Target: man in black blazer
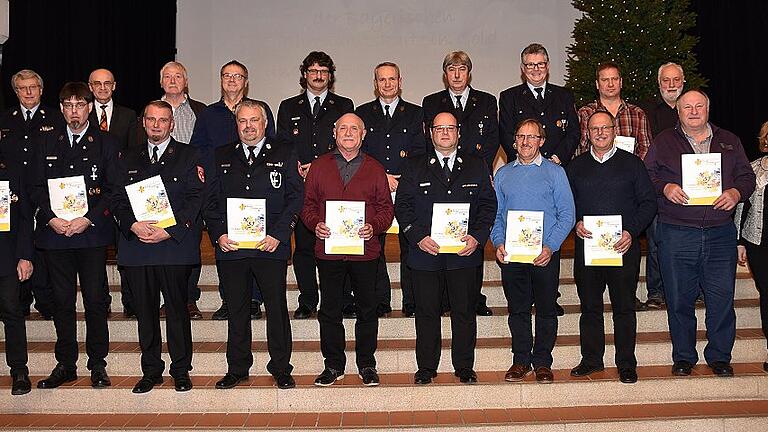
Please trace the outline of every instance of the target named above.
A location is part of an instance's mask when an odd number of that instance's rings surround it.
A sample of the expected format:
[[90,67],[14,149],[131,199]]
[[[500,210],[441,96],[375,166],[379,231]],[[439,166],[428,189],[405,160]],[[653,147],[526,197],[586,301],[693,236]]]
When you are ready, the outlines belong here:
[[[451,356],[455,374],[462,383],[473,383],[478,380],[474,368],[474,353],[477,329],[477,319],[475,313],[480,287],[476,282],[477,268],[483,265],[483,247],[487,241],[494,221],[497,205],[495,193],[491,185],[490,173],[485,163],[477,155],[457,153],[458,131],[457,121],[450,112],[435,115],[432,133],[434,148],[425,155],[409,159],[405,164],[395,200],[395,211],[403,233],[409,243],[408,264],[412,270],[416,309],[416,353],[418,369],[414,378],[415,384],[429,384],[436,375],[441,351],[441,309],[443,276],[451,305]],[[460,239],[466,245],[456,253],[440,253],[440,247],[432,237],[433,208],[435,203],[469,203],[466,234]]]
[[543,157],[547,158],[558,164],[565,165],[570,161],[579,143],[580,136],[579,123],[575,108],[574,96],[570,90],[548,82],[549,74],[549,58],[546,48],[536,42],[527,46],[521,53],[521,73],[524,83],[503,91],[499,98],[500,111],[499,118],[501,145],[507,156],[507,161],[513,161],[516,157],[516,152],[513,147],[518,124],[523,120],[532,119],[539,121],[545,129],[547,138],[540,150]]
[[[108,289],[105,282],[107,247],[114,243],[114,223],[108,208],[108,197],[111,192],[115,161],[119,150],[119,145],[114,137],[102,131],[88,119],[92,106],[93,97],[85,83],[71,82],[64,85],[59,94],[60,105],[67,125],[44,136],[36,156],[33,189],[33,199],[37,205],[35,237],[36,246],[42,250],[52,286],[55,310],[53,315],[57,338],[55,353],[58,364],[48,378],[38,382],[38,388],[54,388],[78,378],[76,373],[78,356],[76,303],[78,278],[85,308],[87,366],[91,373],[91,385],[97,388],[112,385],[105,369],[109,345],[109,336],[107,320],[109,301]],[[83,182],[82,190],[72,190],[75,199],[68,209],[66,198],[63,205],[54,199],[56,191],[73,177]],[[76,198],[82,193],[82,202]],[[86,204],[79,208],[78,202]]]
[[[422,106],[424,114],[424,130],[428,143],[432,139],[430,134],[436,114],[443,112],[449,112],[457,119],[459,130],[458,153],[478,155],[487,165],[489,173],[493,173],[493,163],[499,147],[499,132],[497,116],[497,102],[495,96],[470,87],[471,80],[472,62],[468,54],[463,51],[455,51],[446,55],[443,61],[443,79],[446,89],[427,96],[423,99]],[[487,316],[492,315],[492,310],[486,306],[487,298],[480,292],[476,311],[478,315]],[[479,266],[476,281],[481,288],[484,276],[483,266]]]
[[[41,105],[41,97],[44,85],[42,77],[34,71],[26,69],[14,74],[11,81],[20,105],[12,106],[0,116],[0,142],[7,162],[18,165],[24,174],[28,176],[32,172],[33,162],[32,158],[38,146],[41,135],[48,133],[65,124],[60,111]],[[32,259],[35,270],[32,277],[21,284],[21,304],[25,315],[29,315],[29,309],[34,297],[35,307],[45,319],[51,319],[53,312],[52,293],[41,253],[36,250]]]
[[[401,99],[402,83],[399,66],[391,62],[382,62],[374,70],[374,89],[378,99],[357,107],[356,113],[365,123],[367,130],[362,146],[362,151],[376,159],[386,170],[390,190],[394,195],[398,186],[403,164],[410,157],[424,154],[426,150],[422,124],[423,114],[421,107]],[[375,291],[378,300],[377,311],[379,318],[391,311],[391,287],[386,265],[384,249],[386,234],[379,237],[382,245]],[[413,317],[415,310],[411,275],[406,263],[408,246],[405,237],[399,234],[400,254],[400,277],[403,300],[402,305],[404,316]]]
[[[283,100],[278,109],[277,132],[279,140],[293,143],[298,155],[300,175],[305,178],[314,159],[336,148],[333,132],[335,121],[344,114],[354,112],[354,105],[351,99],[333,93],[336,67],[331,57],[323,51],[313,51],[305,58],[300,66],[301,76],[299,82],[303,90],[299,95]],[[299,305],[293,316],[298,319],[309,318],[316,310],[319,300],[314,251],[315,237],[314,231],[299,221],[295,230],[295,249],[293,255],[293,266],[300,293],[298,301]],[[348,288],[345,292],[345,316],[354,316],[355,311]]]
[[[119,157],[115,190],[112,201],[112,210],[120,231],[118,238],[118,265],[123,266],[122,276],[126,278],[133,294],[133,302],[138,323],[139,343],[142,351],[141,362],[143,376],[133,389],[133,393],[147,393],[156,385],[162,383],[165,364],[161,356],[162,349],[159,311],[161,290],[166,304],[166,327],[168,351],[171,358],[170,374],[174,379],[175,391],[188,391],[193,387],[188,373],[192,368],[192,342],[190,316],[187,308],[188,282],[192,267],[200,264],[200,244],[202,233],[201,210],[205,176],[196,148],[177,142],[169,136],[174,126],[172,107],[165,101],[153,101],[148,104],[143,113],[143,121],[149,141],[141,148],[130,149]],[[157,221],[137,217],[124,187],[156,176],[161,178],[176,222],[164,228],[156,225]]]
[[113,73],[107,69],[96,69],[89,75],[88,86],[94,96],[94,106],[89,116],[90,123],[98,126],[101,131],[108,132],[117,138],[123,150],[130,144],[136,141],[137,123],[136,112],[129,108],[116,104],[113,99],[113,93],[116,87],[116,82]]

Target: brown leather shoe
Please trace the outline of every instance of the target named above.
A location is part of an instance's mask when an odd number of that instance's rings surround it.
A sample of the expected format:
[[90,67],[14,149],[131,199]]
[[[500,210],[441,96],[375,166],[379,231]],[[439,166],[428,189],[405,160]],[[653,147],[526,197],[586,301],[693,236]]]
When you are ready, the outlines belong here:
[[190,318],[194,320],[201,319],[203,316],[196,304],[196,302],[192,302],[187,305],[188,310]]
[[547,367],[539,367],[535,369],[535,373],[537,382],[542,383],[552,383],[554,378],[553,374],[551,369]]
[[510,382],[517,382],[521,381],[528,375],[533,371],[530,365],[525,365],[513,364],[508,370],[505,375],[505,381]]

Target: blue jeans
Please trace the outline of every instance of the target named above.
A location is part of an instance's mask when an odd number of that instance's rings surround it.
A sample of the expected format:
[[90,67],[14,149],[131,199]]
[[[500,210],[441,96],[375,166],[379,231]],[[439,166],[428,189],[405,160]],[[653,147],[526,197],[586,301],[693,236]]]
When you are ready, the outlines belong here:
[[658,223],[658,216],[656,216],[646,230],[647,245],[646,268],[646,281],[647,295],[648,299],[655,298],[660,299],[664,299],[664,292],[659,265],[658,254],[658,245],[656,235],[656,227]]
[[659,250],[659,264],[663,276],[669,326],[673,347],[673,360],[697,363],[695,301],[701,287],[705,297],[706,311],[705,321],[708,341],[703,356],[709,365],[715,362],[730,362],[732,349],[735,341],[736,320],[734,308],[734,300],[737,247],[736,230],[733,223],[707,228],[697,228],[668,224],[659,222],[656,231]]

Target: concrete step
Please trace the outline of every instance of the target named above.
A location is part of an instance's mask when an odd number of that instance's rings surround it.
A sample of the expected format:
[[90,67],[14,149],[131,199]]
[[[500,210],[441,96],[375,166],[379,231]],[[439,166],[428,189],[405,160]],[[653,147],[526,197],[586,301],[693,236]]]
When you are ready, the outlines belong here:
[[[378,371],[382,373],[413,372],[417,370],[415,355],[415,340],[409,339],[380,340],[376,354]],[[511,363],[510,338],[478,338],[475,356],[475,369],[479,371],[492,371]],[[655,365],[671,365],[671,348],[668,333],[639,333],[636,354],[639,364],[644,366]],[[223,375],[227,372],[225,343],[205,343],[199,342],[194,344],[193,366],[195,375]],[[759,328],[738,330],[733,352],[734,362],[755,363],[766,361],[765,341]],[[115,375],[140,375],[140,350],[137,343],[112,343],[108,360],[108,373]],[[318,342],[296,342],[293,347],[292,362],[295,374],[308,374],[319,373],[324,367]],[[560,336],[553,352],[554,369],[567,369],[576,366],[581,358],[578,336]],[[34,375],[46,375],[57,365],[53,352],[53,342],[43,343],[29,343],[29,372]],[[264,342],[256,342],[252,345],[254,364],[251,370],[253,374],[265,374],[269,356]],[[442,359],[439,369],[440,373],[453,371],[450,359],[450,340],[445,339],[443,343]],[[605,366],[614,367],[615,348],[612,335],[607,335]],[[78,369],[83,374],[87,374],[85,348],[81,342]],[[347,347],[347,363],[353,370],[355,363],[354,343],[350,342]],[[706,342],[705,332],[701,330],[697,346],[701,359]],[[170,364],[167,348],[163,348],[165,364]],[[0,364],[5,365],[5,353],[0,355]]]
[[[500,280],[486,280],[483,285],[482,292],[487,298],[487,306],[492,307],[506,307],[507,303]],[[201,285],[201,299],[196,303],[201,311],[213,312],[221,306],[221,299],[218,292],[218,287],[213,285]],[[575,284],[572,278],[561,278],[560,292],[561,296],[557,302],[562,305],[569,305],[580,304]],[[755,299],[759,297],[753,281],[748,275],[740,275],[736,282],[735,299]],[[113,286],[109,287],[112,300],[111,305],[113,312],[122,312],[123,308],[119,286]],[[391,293],[392,298],[391,307],[395,310],[402,310],[402,292],[396,282],[393,287]],[[298,291],[295,285],[288,287],[287,295],[288,307],[292,313],[298,306]],[[642,279],[637,288],[637,296],[645,302],[647,295],[646,283]],[[78,290],[78,296],[77,311],[83,311],[82,298]],[[610,302],[609,294],[606,288],[603,298],[606,303]]]
[[[381,374],[381,385],[373,388],[362,386],[359,377],[351,373],[331,388],[320,388],[312,385],[315,375],[296,375],[297,389],[278,390],[269,376],[252,377],[248,384],[228,391],[217,390],[213,386],[218,376],[193,376],[195,387],[191,392],[179,393],[174,391],[172,380],[167,379],[163,385],[144,395],[133,395],[131,391],[139,376],[112,376],[113,386],[106,389],[91,389],[89,377],[83,377],[75,383],[50,391],[36,389],[23,397],[4,398],[0,413],[72,413],[245,412],[378,412],[385,406],[387,411],[436,410],[535,408],[650,403],[763,400],[768,399],[768,376],[757,363],[734,364],[735,377],[727,379],[712,376],[708,367],[699,364],[691,377],[672,377],[668,366],[660,367],[650,366],[638,368],[639,382],[630,386],[618,382],[616,369],[609,369],[585,379],[571,378],[568,370],[555,370],[555,382],[548,385],[538,385],[531,375],[522,383],[506,383],[503,378],[506,369],[479,373],[477,385],[461,385],[451,372],[440,374],[432,385],[416,386],[412,384],[413,374]],[[10,378],[3,378],[0,387],[10,387]],[[32,377],[35,382],[42,377]]]
[[449,410],[426,411],[420,410],[361,412],[315,412],[277,413],[259,412],[157,413],[150,414],[136,413],[102,414],[36,413],[32,415],[0,414],[0,428],[16,430],[44,429],[55,431],[87,430],[163,429],[204,431],[247,430],[266,428],[273,431],[294,431],[298,429],[321,429],[325,431],[384,431],[412,429],[424,432],[470,429],[474,431],[581,432],[633,432],[639,430],[662,432],[753,432],[768,429],[768,403],[764,400],[749,400],[739,402],[645,403],[626,405],[573,406],[546,408],[516,408]]
[[[394,312],[389,316],[379,320],[379,339],[415,338],[414,319],[404,317],[400,312]],[[227,325],[225,321],[213,321],[209,319],[193,320],[192,325],[193,340],[203,342],[218,342],[226,340]],[[509,335],[505,308],[496,308],[492,317],[478,317],[478,336],[483,337],[505,337]],[[737,328],[757,328],[761,325],[758,301],[754,299],[736,300]],[[137,342],[137,324],[135,320],[124,319],[118,314],[113,314],[109,321],[111,341]],[[637,314],[637,332],[649,332],[668,331],[666,310],[649,310]],[[55,333],[52,321],[32,319],[27,321],[27,336],[29,341],[55,341]],[[318,340],[319,336],[318,322],[314,319],[302,320],[291,319],[293,341]],[[570,306],[565,316],[560,317],[558,335],[573,335],[579,333],[578,321],[579,319],[578,306]],[[265,340],[265,319],[252,321],[253,339],[258,341]],[[354,336],[354,319],[344,319],[347,340],[352,340]],[[85,340],[85,322],[81,313],[77,322],[78,340]],[[704,309],[700,306],[696,311],[698,330],[704,330]],[[442,317],[442,333],[444,337],[450,337],[450,318]],[[605,328],[607,333],[613,333],[612,314],[605,312]],[[165,341],[165,326],[161,326]],[[4,330],[0,335],[0,339],[4,340]]]

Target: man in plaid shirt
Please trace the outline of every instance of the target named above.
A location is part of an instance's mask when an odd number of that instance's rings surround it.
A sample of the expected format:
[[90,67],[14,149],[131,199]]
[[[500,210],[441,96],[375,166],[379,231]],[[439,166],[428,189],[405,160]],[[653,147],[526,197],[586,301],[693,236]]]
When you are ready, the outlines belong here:
[[592,113],[599,111],[608,111],[616,118],[617,138],[615,145],[619,148],[626,149],[634,148],[633,153],[644,160],[652,139],[651,129],[646,116],[642,109],[621,99],[622,79],[619,67],[616,63],[606,62],[599,65],[596,72],[596,85],[599,96],[597,100],[582,107],[578,110],[578,116],[580,121],[581,137],[579,146],[576,155],[588,152],[590,144],[587,135],[587,122]]

